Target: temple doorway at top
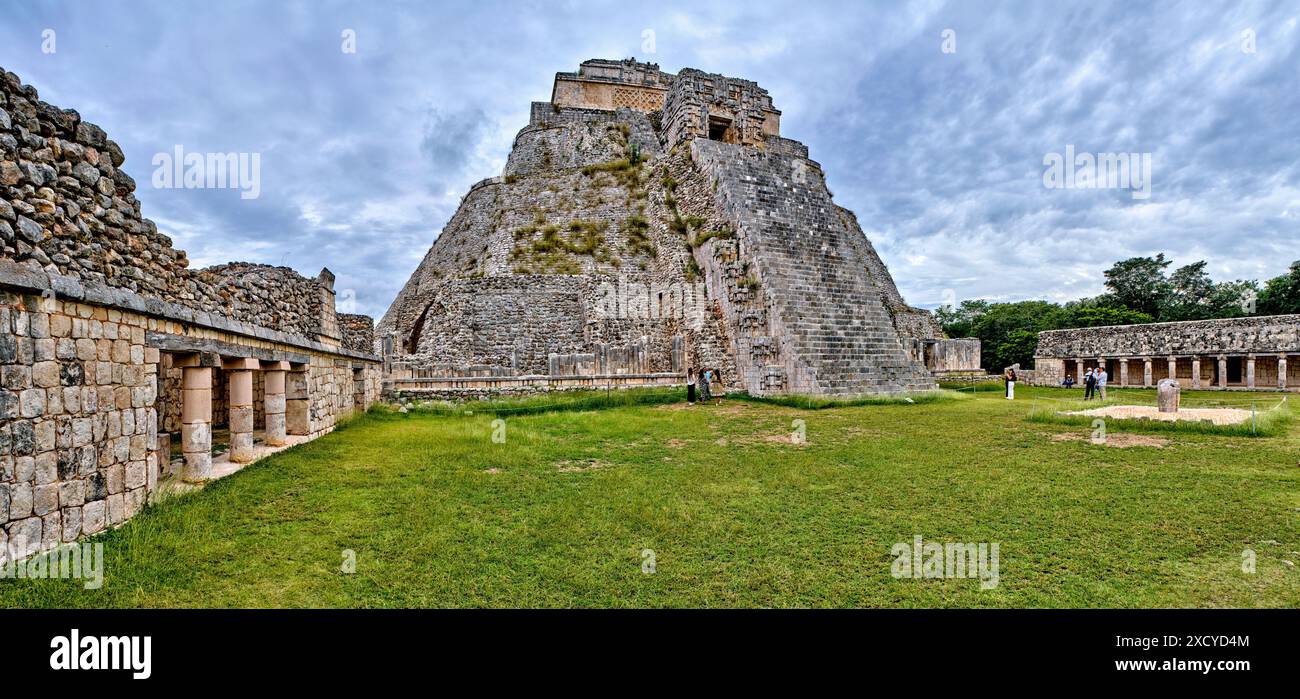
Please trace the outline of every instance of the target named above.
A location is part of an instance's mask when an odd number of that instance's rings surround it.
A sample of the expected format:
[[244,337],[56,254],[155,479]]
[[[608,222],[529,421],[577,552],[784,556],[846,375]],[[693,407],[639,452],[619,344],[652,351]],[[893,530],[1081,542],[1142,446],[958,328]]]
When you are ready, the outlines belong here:
[[736,143],[735,134],[732,120],[723,117],[709,116],[709,130],[708,137],[710,140],[721,141],[729,143]]

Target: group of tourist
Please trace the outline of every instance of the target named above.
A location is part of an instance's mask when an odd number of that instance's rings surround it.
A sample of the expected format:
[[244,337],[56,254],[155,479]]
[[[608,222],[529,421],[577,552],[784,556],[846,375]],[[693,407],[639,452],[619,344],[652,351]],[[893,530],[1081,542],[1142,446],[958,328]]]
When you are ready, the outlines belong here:
[[721,371],[715,368],[697,369],[691,367],[687,373],[687,395],[689,405],[698,402],[707,402],[715,399],[720,406],[724,391]]
[[[1085,388],[1085,400],[1090,400],[1095,397],[1101,400],[1106,400],[1106,387],[1108,379],[1108,373],[1104,366],[1095,369],[1089,368],[1084,375],[1082,382]],[[1067,375],[1061,385],[1067,388],[1072,388],[1076,383],[1072,375]]]

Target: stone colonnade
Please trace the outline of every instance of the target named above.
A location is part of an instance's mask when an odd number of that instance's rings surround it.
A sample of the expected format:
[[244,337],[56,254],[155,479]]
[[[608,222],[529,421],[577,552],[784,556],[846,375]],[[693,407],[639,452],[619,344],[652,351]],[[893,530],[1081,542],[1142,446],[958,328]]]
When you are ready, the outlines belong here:
[[182,368],[181,432],[184,461],[181,477],[185,482],[204,482],[212,477],[213,370],[218,364],[227,372],[230,445],[229,459],[236,463],[249,463],[256,457],[253,442],[254,406],[254,372],[263,371],[263,411],[265,418],[265,444],[272,447],[286,445],[288,435],[310,435],[307,365],[282,361],[270,361],[247,358],[217,360],[211,355],[195,354],[179,355],[176,365]]
[[[1240,354],[1137,356],[1081,358],[1065,360],[1067,373],[1072,362],[1077,370],[1075,377],[1080,380],[1089,368],[1106,365],[1112,386],[1154,387],[1160,379],[1170,377],[1190,380],[1189,388],[1224,389],[1236,388],[1253,389],[1284,389],[1300,385],[1300,381],[1288,377],[1288,352]],[[1141,361],[1140,381],[1135,365]],[[1260,373],[1268,374],[1264,382],[1259,381]],[[1204,368],[1214,369],[1208,375]]]

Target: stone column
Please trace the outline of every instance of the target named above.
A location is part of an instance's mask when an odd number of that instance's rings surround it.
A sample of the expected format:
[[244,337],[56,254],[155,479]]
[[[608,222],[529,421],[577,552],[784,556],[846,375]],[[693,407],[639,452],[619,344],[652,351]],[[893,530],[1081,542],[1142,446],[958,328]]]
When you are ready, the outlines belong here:
[[286,442],[286,396],[285,392],[286,380],[286,370],[278,369],[264,370],[264,397],[265,443],[270,446],[283,446]]
[[288,435],[310,435],[308,383],[308,375],[306,370],[296,370],[287,372],[286,379],[285,395],[286,401],[286,430]]
[[1246,374],[1246,384],[1247,388],[1255,388],[1256,386],[1255,376],[1256,370],[1256,358],[1254,354],[1247,355]]
[[211,453],[212,435],[211,429],[212,409],[212,369],[208,367],[184,367],[182,381],[182,409],[181,413],[182,449],[185,460],[181,476],[185,482],[201,482],[210,478],[212,467]]
[[1287,386],[1287,355],[1283,353],[1278,356],[1278,387],[1284,390]]
[[230,461],[237,463],[247,463],[253,460],[253,372],[245,367],[228,371]]
[[1195,355],[1192,359],[1192,373],[1191,388],[1201,388],[1201,376],[1200,357]]
[[1227,388],[1227,360],[1226,356],[1220,355],[1217,357],[1218,369],[1218,384],[1220,388]]
[[1129,358],[1125,357],[1120,359],[1119,383],[1121,387],[1127,386],[1129,378]]
[[1153,373],[1152,368],[1152,360],[1148,357],[1143,357],[1144,369],[1143,387],[1150,387],[1152,384]]
[[1177,358],[1171,355],[1167,357],[1168,377],[1169,378],[1177,380]]

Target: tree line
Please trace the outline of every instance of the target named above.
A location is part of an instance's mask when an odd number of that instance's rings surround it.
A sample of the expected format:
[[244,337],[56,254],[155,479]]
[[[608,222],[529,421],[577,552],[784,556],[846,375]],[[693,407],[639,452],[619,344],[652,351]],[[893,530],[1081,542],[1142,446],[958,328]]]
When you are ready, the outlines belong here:
[[940,307],[935,314],[948,337],[975,337],[981,339],[983,368],[993,372],[1015,363],[1030,367],[1037,344],[1037,332],[1058,329],[1300,313],[1300,260],[1293,262],[1287,273],[1260,283],[1254,280],[1214,282],[1205,270],[1206,261],[1199,261],[1167,272],[1172,262],[1161,253],[1154,257],[1136,257],[1116,262],[1104,272],[1106,293],[1061,304],[1043,300],[997,303],[977,299]]

